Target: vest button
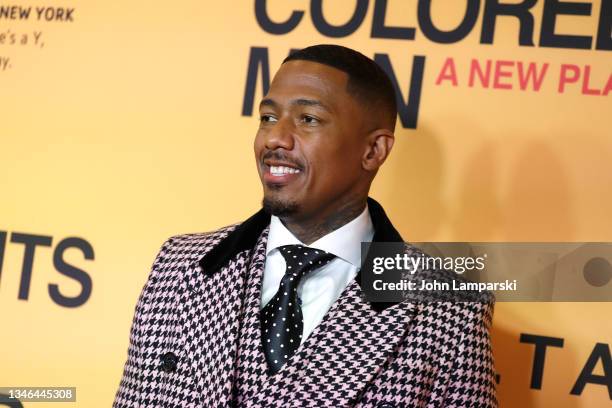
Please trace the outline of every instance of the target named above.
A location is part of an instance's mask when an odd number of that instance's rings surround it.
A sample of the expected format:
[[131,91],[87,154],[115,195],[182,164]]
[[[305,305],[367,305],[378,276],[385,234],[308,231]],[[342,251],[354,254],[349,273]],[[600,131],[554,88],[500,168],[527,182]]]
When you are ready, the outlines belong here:
[[178,358],[174,353],[170,352],[166,352],[161,358],[161,368],[163,371],[168,373],[173,372],[177,369]]

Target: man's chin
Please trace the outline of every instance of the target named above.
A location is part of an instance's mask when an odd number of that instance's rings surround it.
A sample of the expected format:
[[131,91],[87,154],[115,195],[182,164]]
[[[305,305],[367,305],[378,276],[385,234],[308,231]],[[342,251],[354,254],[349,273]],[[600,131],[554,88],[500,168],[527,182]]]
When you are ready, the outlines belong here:
[[264,210],[269,214],[280,217],[289,216],[298,212],[299,206],[297,202],[293,201],[276,198],[264,197],[262,204]]

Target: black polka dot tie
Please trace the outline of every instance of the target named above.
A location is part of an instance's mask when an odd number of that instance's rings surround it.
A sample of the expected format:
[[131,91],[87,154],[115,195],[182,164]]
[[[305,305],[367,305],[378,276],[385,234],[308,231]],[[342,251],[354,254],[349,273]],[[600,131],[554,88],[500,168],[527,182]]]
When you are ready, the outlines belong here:
[[329,263],[335,256],[327,252],[299,245],[287,245],[279,247],[280,252],[286,261],[286,272],[282,279],[276,294],[261,311],[261,322],[263,346],[265,356],[272,374],[276,373],[297,350],[301,341],[303,330],[303,317],[297,293],[297,288],[300,281],[306,274]]

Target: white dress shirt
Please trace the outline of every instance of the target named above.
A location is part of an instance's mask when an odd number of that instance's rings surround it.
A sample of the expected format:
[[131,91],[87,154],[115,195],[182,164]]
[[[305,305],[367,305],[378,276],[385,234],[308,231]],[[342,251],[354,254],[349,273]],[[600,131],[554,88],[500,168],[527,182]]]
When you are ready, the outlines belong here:
[[364,211],[358,216],[343,226],[331,232],[309,245],[305,245],[287,229],[279,218],[275,216],[271,217],[266,253],[266,261],[263,275],[261,309],[275,296],[286,268],[285,260],[277,248],[284,245],[301,245],[326,251],[336,256],[333,260],[323,267],[310,272],[302,278],[298,287],[298,296],[302,300],[301,307],[304,321],[301,345],[322,319],[332,305],[339,297],[350,282],[355,278],[361,263],[361,242],[370,242],[374,234],[374,229],[367,206]]

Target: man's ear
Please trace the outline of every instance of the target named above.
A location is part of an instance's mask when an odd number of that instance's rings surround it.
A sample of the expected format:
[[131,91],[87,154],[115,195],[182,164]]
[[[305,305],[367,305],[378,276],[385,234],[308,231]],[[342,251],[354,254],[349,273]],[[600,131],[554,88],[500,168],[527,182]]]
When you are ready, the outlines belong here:
[[395,141],[394,133],[388,129],[376,129],[367,136],[366,143],[366,149],[363,156],[362,161],[363,168],[368,171],[376,171],[384,162],[389,155]]

